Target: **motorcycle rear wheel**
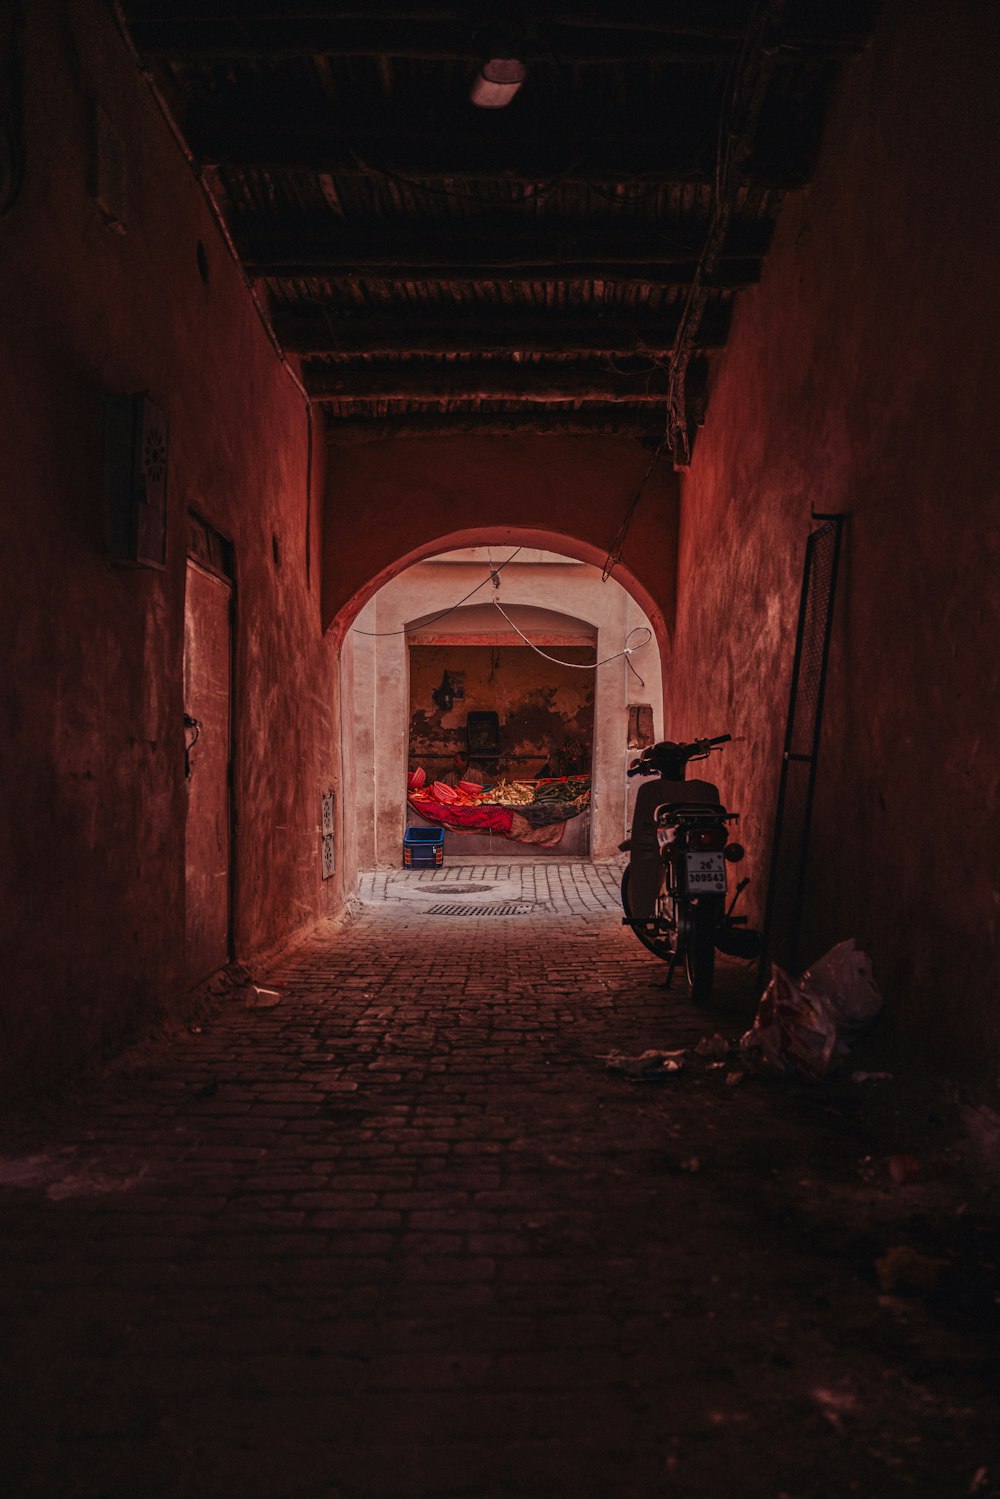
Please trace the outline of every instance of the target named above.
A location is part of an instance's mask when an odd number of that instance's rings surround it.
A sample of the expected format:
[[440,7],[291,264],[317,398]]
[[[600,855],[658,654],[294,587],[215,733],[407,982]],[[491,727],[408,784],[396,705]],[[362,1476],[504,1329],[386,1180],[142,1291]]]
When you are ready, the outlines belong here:
[[707,1002],[713,989],[715,949],[714,939],[715,913],[711,906],[698,904],[688,906],[684,950],[684,963],[686,976],[692,999],[699,1004]]
[[[642,944],[656,957],[664,961],[669,961],[674,955],[674,944],[669,934],[665,933],[661,936],[656,936],[643,930],[640,926],[633,926],[632,931]],[[621,902],[626,918],[633,919],[628,896],[630,870],[626,867],[623,873],[621,883]]]

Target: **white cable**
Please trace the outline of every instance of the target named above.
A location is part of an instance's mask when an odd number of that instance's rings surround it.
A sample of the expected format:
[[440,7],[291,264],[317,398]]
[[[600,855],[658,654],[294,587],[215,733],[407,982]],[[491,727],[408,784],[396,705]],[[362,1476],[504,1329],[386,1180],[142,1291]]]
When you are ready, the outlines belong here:
[[[530,648],[545,659],[560,666],[583,670],[595,670],[599,667],[621,657],[628,658],[634,651],[644,648],[652,638],[652,631],[646,626],[635,626],[626,637],[626,644],[623,650],[595,663],[588,664],[574,663],[555,658],[539,648],[524,634],[504,610],[495,596],[492,602],[511,627]],[[643,631],[647,638],[638,646],[628,646],[627,641],[639,630]]]

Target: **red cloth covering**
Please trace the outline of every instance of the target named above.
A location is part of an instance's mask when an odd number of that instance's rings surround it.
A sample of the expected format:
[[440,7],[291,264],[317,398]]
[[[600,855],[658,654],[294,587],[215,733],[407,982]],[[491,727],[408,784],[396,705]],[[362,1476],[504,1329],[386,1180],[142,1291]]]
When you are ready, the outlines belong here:
[[510,835],[514,816],[509,809],[490,804],[478,805],[454,803],[442,804],[427,790],[410,791],[408,799],[410,805],[422,819],[450,828],[472,831],[488,831],[504,836]]
[[567,821],[533,827],[523,816],[512,812],[512,830],[510,835],[512,840],[547,848],[555,847],[562,841],[567,825]]

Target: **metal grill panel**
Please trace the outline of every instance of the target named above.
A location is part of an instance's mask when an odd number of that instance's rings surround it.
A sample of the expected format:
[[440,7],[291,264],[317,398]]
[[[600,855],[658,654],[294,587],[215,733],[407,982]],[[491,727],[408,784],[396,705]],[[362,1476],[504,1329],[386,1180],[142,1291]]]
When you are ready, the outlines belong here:
[[794,974],[798,968],[810,826],[815,782],[843,515],[820,517],[826,523],[810,534],[807,544],[786,736],[778,798],[766,910],[761,975],[764,979],[769,961],[776,961]]
[[824,682],[835,579],[835,560],[839,542],[839,527],[831,521],[810,535],[808,539],[800,625],[800,653],[797,665],[790,712],[787,753],[813,758],[816,754],[822,691]]
[[498,916],[520,916],[530,914],[534,909],[533,905],[518,903],[505,903],[489,905],[438,904],[427,908],[425,914],[442,916],[463,917]]
[[484,893],[494,889],[493,885],[472,883],[460,884],[450,884],[440,883],[428,887],[430,893],[437,895],[456,895],[461,894]]

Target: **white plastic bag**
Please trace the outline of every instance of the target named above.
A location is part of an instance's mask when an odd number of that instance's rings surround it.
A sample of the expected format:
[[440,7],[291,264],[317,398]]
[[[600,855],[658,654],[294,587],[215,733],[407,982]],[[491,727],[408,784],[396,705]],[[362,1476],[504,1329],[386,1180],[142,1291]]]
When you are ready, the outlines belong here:
[[857,948],[852,938],[835,946],[796,981],[778,966],[773,964],[771,980],[762,996],[753,1026],[740,1040],[740,1050],[746,1064],[754,1071],[797,1075],[814,1081],[834,1071],[848,1051],[849,1045],[871,1025],[882,1007],[882,998],[874,982],[869,958]]

